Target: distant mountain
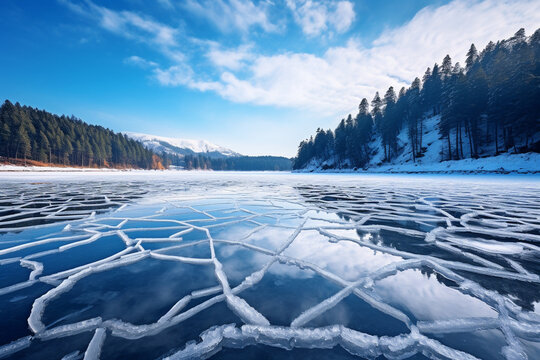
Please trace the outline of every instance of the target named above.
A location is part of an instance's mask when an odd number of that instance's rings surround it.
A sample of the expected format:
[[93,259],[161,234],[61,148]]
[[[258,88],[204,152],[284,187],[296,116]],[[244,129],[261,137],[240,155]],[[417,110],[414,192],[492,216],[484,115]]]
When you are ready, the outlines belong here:
[[140,133],[128,132],[124,132],[125,135],[134,140],[141,142],[146,148],[158,153],[164,153],[174,155],[181,157],[198,154],[211,158],[221,158],[242,156],[240,154],[232,150],[209,142],[205,140],[197,140],[173,138],[159,136]]

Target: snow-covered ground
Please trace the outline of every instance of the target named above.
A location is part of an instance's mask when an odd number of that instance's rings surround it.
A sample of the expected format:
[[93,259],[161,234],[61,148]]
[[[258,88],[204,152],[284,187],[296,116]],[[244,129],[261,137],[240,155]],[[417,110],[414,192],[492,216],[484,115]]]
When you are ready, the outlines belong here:
[[10,165],[0,165],[0,172],[92,172],[115,171],[119,171],[121,170],[109,169],[88,168],[72,167],[65,167],[43,166],[32,166]]
[[504,173],[508,172],[521,173],[536,173],[540,172],[540,154],[536,153],[514,154],[504,154],[486,158],[474,159],[470,158],[466,159],[438,162],[433,162],[419,161],[415,163],[411,162],[403,164],[386,164],[367,170],[375,172],[476,172],[480,173],[485,172]]
[[350,173],[510,173],[525,174],[540,173],[540,154],[536,153],[512,154],[505,153],[497,156],[475,159],[470,158],[461,160],[443,161],[441,162],[437,161],[429,162],[425,159],[419,159],[416,163],[408,160],[404,163],[393,162],[373,165],[366,169],[330,169],[322,170],[320,166],[316,166],[312,165],[299,172],[317,172],[322,171],[327,172]]

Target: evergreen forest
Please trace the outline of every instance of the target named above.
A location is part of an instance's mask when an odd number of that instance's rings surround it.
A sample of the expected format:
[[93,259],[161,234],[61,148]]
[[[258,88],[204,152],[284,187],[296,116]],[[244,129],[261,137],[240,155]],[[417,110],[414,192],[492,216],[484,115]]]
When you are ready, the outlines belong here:
[[137,141],[128,138],[122,134],[114,132],[100,126],[90,125],[75,117],[60,116],[41,110],[26,106],[22,106],[18,103],[13,104],[7,99],[0,108],[0,157],[7,161],[12,160],[32,160],[44,163],[71,166],[157,169],[163,168],[160,158]]

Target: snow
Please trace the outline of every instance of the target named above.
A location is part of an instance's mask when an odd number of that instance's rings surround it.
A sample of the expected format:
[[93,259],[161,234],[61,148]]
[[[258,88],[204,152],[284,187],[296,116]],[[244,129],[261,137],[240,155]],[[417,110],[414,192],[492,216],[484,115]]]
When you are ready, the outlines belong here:
[[370,169],[367,171],[376,172],[399,173],[458,173],[456,172],[468,173],[540,173],[540,153],[535,153],[513,154],[505,153],[497,156],[475,159],[471,158],[459,160],[442,161],[442,162],[427,160],[430,158],[420,159],[417,163],[395,164],[387,164]]
[[121,171],[119,170],[110,169],[102,170],[104,169],[90,168],[66,167],[44,166],[28,166],[12,165],[0,164],[0,172],[92,172],[115,171]]
[[198,140],[174,138],[139,133],[131,132],[125,132],[124,134],[133,139],[143,143],[148,148],[155,151],[164,151],[170,153],[179,153],[173,148],[186,149],[195,153],[199,153],[203,154],[208,153],[217,153],[226,156],[239,156],[239,154],[230,149],[214,144],[205,140]]

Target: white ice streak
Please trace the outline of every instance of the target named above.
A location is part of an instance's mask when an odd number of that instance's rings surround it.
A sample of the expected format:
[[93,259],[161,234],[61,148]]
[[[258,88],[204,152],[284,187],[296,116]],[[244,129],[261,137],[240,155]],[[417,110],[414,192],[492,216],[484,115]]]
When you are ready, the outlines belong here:
[[29,276],[29,281],[33,281],[38,276],[42,273],[43,269],[43,264],[37,262],[24,259],[20,259],[20,264],[25,267],[32,269],[32,270]]
[[367,358],[374,358],[383,355],[388,358],[395,359],[401,359],[420,353],[433,356],[438,359],[444,359],[451,360],[456,359],[473,360],[477,358],[461,351],[453,349],[435,340],[426,337],[413,330],[410,335],[401,335],[393,337],[378,337],[360,332],[338,325],[321,328],[292,328],[272,326],[264,326],[244,325],[240,329],[231,324],[211,328],[201,334],[201,341],[188,343],[185,348],[165,358],[175,360],[199,358],[207,358],[220,351],[222,347],[237,348],[242,348],[250,345],[259,344],[290,350],[295,348],[320,349],[331,349],[339,345],[351,354]]
[[346,297],[351,294],[354,289],[359,285],[355,283],[350,285],[343,289],[332,297],[328,298],[311,308],[307,310],[300,315],[291,322],[291,327],[295,328],[300,327],[307,323],[316,317],[320,315],[336,305],[342,300]]
[[84,355],[84,360],[99,360],[102,346],[105,340],[106,334],[105,329],[101,328],[96,328],[94,335],[87,348]]
[[10,343],[0,346],[0,358],[4,358],[9,356],[13,354],[30,346],[31,344],[32,338],[31,336],[28,336],[21,338]]

